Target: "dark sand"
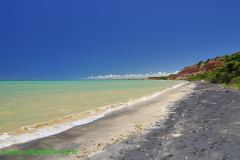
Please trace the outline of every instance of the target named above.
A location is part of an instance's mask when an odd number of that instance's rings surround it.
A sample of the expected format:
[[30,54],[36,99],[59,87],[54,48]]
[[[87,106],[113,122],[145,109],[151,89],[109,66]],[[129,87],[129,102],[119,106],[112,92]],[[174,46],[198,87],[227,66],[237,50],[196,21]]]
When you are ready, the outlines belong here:
[[130,138],[124,142],[110,146],[102,153],[90,158],[93,160],[105,160],[103,159],[125,160],[188,160],[240,160],[240,92],[235,90],[228,89],[215,85],[204,83],[198,83],[194,93],[192,93],[188,99],[180,101],[175,107],[174,114],[173,112],[163,126],[156,124],[156,128],[150,130],[148,134]]
[[[19,159],[23,160],[28,159],[70,159],[75,158],[97,160],[111,159],[116,160],[148,160],[152,159],[159,160],[240,160],[240,92],[235,90],[227,89],[220,86],[206,83],[197,83],[193,91],[185,98],[178,100],[177,92],[183,93],[188,91],[182,88],[177,91],[173,91],[156,101],[152,101],[145,104],[140,105],[136,108],[125,109],[119,112],[114,113],[102,119],[88,125],[76,127],[60,134],[33,141],[28,143],[13,146],[7,149],[49,149],[53,148],[58,149],[76,149],[83,145],[78,142],[89,142],[81,138],[87,133],[95,134],[93,137],[99,136],[99,139],[104,136],[100,133],[107,133],[109,128],[114,128],[113,121],[117,123],[117,119],[128,118],[130,123],[135,114],[141,115],[143,111],[147,111],[145,106],[150,106],[155,107],[159,100],[163,101],[167,99],[167,95],[172,96],[176,94],[175,99],[176,103],[169,108],[167,116],[163,111],[164,119],[157,119],[151,127],[133,132],[139,134],[130,134],[121,140],[105,146],[98,150],[102,152],[94,154],[91,158],[83,157],[72,157],[46,156],[42,157],[16,156],[0,156],[0,159]],[[115,129],[120,131],[120,127]],[[185,88],[189,87],[186,84]],[[108,131],[110,132],[115,130]]]

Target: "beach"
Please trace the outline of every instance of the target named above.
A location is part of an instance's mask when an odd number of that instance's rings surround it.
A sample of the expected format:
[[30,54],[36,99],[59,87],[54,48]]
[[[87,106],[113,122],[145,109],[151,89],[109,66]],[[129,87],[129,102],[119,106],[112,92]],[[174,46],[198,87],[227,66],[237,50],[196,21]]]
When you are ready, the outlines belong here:
[[124,0],[117,1],[83,0],[66,1],[62,0],[23,0],[0,0],[0,7],[0,156],[0,160],[240,160],[240,51],[239,47],[240,27],[240,1],[211,1],[207,0],[195,1],[182,1],[176,0],[170,1],[156,0],[152,1]]
[[186,83],[180,86],[166,91],[153,99],[114,111],[102,118],[90,123],[76,127],[55,135],[21,144],[11,146],[4,149],[13,150],[24,150],[55,149],[60,150],[73,149],[79,152],[76,154],[70,155],[12,156],[0,156],[0,159],[22,159],[79,159],[104,160],[114,159],[118,160],[122,159],[131,160],[146,160],[150,159],[159,160],[181,160],[185,159],[198,160],[238,159],[240,156],[240,140],[239,136],[240,130],[239,128],[240,116],[240,92],[232,89],[227,89],[221,86],[202,82],[197,83]]
[[240,109],[240,91],[227,88],[225,88],[223,86],[206,83],[196,83],[194,90],[186,99],[180,101],[172,108],[172,112],[164,123],[160,121],[145,134],[132,137],[124,141],[106,148],[104,152],[98,154],[89,159],[93,160],[113,159],[130,160],[150,160],[148,159],[157,160],[238,160],[240,156]]
[[[84,159],[89,158],[105,149],[108,146],[122,141],[127,139],[131,136],[141,134],[147,130],[147,128],[151,128],[156,122],[160,121],[164,121],[169,115],[171,106],[177,101],[183,98],[189,94],[192,90],[194,88],[194,84],[185,83],[176,87],[166,90],[157,96],[149,100],[143,101],[141,103],[137,103],[133,105],[130,105],[109,113],[103,117],[91,123],[79,126],[73,128],[55,135],[31,141],[26,143],[14,145],[5,149],[17,150],[52,149],[74,149],[79,151],[77,155],[71,155],[70,159]],[[55,155],[49,156],[30,156],[13,156],[1,157],[7,159],[20,159],[22,158],[33,159],[39,158],[44,159],[55,158],[59,159],[60,158],[64,159],[68,157],[61,156]]]

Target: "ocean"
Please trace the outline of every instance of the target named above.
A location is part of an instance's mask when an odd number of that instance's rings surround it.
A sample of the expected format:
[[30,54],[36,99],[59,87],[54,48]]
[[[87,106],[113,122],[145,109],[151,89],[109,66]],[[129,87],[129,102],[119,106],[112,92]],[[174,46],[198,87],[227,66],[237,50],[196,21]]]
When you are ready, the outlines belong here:
[[[63,123],[65,119],[68,120],[73,117],[74,120],[80,119],[86,113],[93,115],[98,112],[100,108],[105,110],[105,111],[115,105],[121,105],[132,100],[136,100],[142,97],[156,93],[181,83],[182,81],[147,80],[146,80],[82,80],[78,81],[0,81],[0,134],[6,135],[11,132],[16,131],[20,132],[21,131],[30,130],[35,127],[37,128],[46,127],[47,122],[51,122],[55,125],[57,121]],[[23,126],[35,126],[28,128]],[[78,116],[82,114],[82,116]]]

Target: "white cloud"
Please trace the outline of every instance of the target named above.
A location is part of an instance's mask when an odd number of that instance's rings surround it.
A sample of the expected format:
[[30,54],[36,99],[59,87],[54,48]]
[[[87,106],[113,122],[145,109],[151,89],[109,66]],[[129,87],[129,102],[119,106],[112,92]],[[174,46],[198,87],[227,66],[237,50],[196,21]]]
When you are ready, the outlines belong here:
[[127,74],[119,75],[115,74],[101,75],[87,77],[86,79],[143,79],[149,77],[156,77],[167,76],[171,74],[175,74],[179,72],[177,71],[173,72],[163,72],[151,73],[153,72],[142,74]]

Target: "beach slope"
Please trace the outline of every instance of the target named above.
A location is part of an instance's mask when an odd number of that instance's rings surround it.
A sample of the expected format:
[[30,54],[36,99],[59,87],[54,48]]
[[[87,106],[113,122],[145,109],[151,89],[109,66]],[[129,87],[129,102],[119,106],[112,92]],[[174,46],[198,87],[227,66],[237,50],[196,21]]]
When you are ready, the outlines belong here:
[[136,160],[188,160],[235,160],[239,159],[240,155],[240,92],[236,90],[226,89],[221,86],[207,83],[197,83],[193,93],[186,99],[180,101],[172,108],[175,108],[163,125],[160,121],[146,134],[133,137],[120,143],[110,146],[102,153],[96,155],[91,158],[93,160],[107,159]]

